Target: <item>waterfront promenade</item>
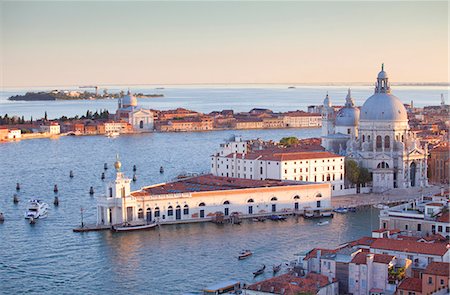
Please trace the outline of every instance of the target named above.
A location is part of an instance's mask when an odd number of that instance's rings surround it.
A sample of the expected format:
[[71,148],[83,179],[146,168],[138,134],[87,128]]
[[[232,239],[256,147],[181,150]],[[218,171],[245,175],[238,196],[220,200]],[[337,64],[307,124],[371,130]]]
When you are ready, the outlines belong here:
[[422,196],[428,196],[433,195],[441,191],[441,186],[431,185],[426,188],[415,188],[400,189],[390,190],[386,192],[377,194],[378,193],[356,194],[334,197],[332,199],[332,208],[345,207],[357,207],[369,205],[379,204],[381,203],[386,204],[399,202],[406,201],[418,198]]

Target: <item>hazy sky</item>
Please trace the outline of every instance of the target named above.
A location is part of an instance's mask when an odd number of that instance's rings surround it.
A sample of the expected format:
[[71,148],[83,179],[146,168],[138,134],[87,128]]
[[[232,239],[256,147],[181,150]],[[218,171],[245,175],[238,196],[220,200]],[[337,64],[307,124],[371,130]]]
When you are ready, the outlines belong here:
[[143,2],[84,2],[2,1],[1,6],[1,35],[2,83],[4,87],[17,86],[46,86],[92,84],[177,84],[200,83],[299,83],[322,82],[373,82],[383,61],[393,82],[448,82],[448,2],[314,2]]

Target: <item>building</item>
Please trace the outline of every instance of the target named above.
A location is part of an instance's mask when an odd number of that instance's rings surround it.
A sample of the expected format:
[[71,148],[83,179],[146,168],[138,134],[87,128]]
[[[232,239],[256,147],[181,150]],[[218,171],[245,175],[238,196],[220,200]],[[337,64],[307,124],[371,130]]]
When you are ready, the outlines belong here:
[[242,292],[243,295],[256,295],[275,294],[286,295],[309,294],[331,295],[335,295],[339,294],[339,288],[337,280],[330,280],[325,276],[313,273],[309,273],[304,276],[298,276],[294,274],[285,274],[252,284],[246,287]]
[[8,134],[7,136],[9,140],[19,139],[22,138],[21,130],[19,129],[8,129]]
[[264,126],[263,119],[256,117],[237,117],[235,123],[235,128],[238,129],[260,129],[264,128]]
[[8,140],[9,129],[7,128],[0,128],[0,141],[4,141]]
[[118,99],[118,108],[114,118],[117,120],[121,120],[131,124],[133,131],[144,132],[153,131],[154,127],[154,116],[153,112],[148,109],[138,107],[137,102],[137,98],[128,91],[127,95],[123,97]]
[[430,150],[430,156],[428,170],[429,168],[430,175],[429,182],[435,183],[448,184],[450,177],[450,142],[446,142],[441,144]]
[[398,229],[406,232],[410,235],[420,237],[424,237],[435,234],[441,235],[447,239],[450,239],[450,229],[448,207],[448,191],[442,191],[441,193],[434,196],[424,198],[389,208],[380,212],[380,228],[385,229]]
[[257,150],[249,150],[246,143],[239,137],[235,137],[234,141],[223,144],[217,152],[211,156],[211,173],[216,176],[241,178],[246,179],[257,179],[261,180],[268,179],[289,180],[320,183],[323,182],[331,183],[333,195],[345,194],[344,179],[344,157],[325,151],[306,151],[279,149]]
[[421,278],[406,278],[398,287],[396,294],[399,295],[415,295],[442,294],[442,295],[450,293],[449,284],[450,276],[449,272],[450,268],[450,264],[443,262],[431,262],[421,274]]
[[213,119],[208,116],[200,116],[196,117],[187,117],[180,119],[174,119],[167,121],[160,122],[157,125],[157,129],[163,132],[173,132],[171,131],[177,132],[184,131],[182,132],[195,131],[208,131],[214,129],[213,123]]
[[60,132],[61,132],[59,123],[55,122],[50,122],[50,123],[42,125],[40,127],[41,132],[45,133],[54,134],[60,134]]
[[296,112],[291,112],[283,113],[284,123],[285,127],[292,128],[315,128],[320,127],[322,126],[321,115],[318,113],[312,113],[301,111],[294,111]]
[[107,122],[103,123],[105,132],[106,134],[111,133],[128,133],[133,131],[133,126],[130,124],[126,122],[121,122],[109,121],[111,122]]
[[115,166],[117,171],[115,180],[107,184],[106,194],[98,198],[98,224],[120,224],[124,222],[141,223],[156,221],[161,224],[172,223],[211,221],[219,212],[226,218],[234,213],[242,217],[247,217],[276,214],[291,213],[297,208],[311,207],[315,210],[331,207],[330,185],[325,183],[319,184],[302,184],[295,182],[276,180],[254,180],[219,177],[211,175],[203,175],[172,182],[148,186],[134,192],[130,190],[130,180],[120,171],[121,163],[116,161]]
[[322,134],[323,146],[328,150],[351,158],[370,171],[372,178],[373,192],[382,192],[394,188],[423,187],[428,186],[427,175],[427,161],[428,153],[427,146],[421,146],[419,139],[410,130],[406,108],[396,96],[392,95],[387,73],[386,73],[383,66],[377,78],[374,94],[366,100],[360,110],[355,106],[351,97],[351,92],[348,93],[345,106],[336,112],[331,103],[331,99],[327,93],[322,112]]

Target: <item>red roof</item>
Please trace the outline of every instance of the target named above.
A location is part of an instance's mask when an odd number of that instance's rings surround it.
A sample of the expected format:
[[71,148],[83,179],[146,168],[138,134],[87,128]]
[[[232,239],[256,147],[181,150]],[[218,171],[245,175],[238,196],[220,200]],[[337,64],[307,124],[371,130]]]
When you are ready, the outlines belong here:
[[438,223],[439,222],[449,223],[450,221],[450,216],[449,212],[445,212],[447,213],[444,213],[440,216],[437,218]]
[[428,206],[438,206],[440,207],[445,206],[441,203],[429,203],[425,205]]
[[426,268],[424,272],[426,274],[427,274],[450,277],[450,263],[444,262],[431,262]]
[[363,237],[359,239],[351,242],[349,242],[349,246],[353,247],[354,246],[371,246],[373,242],[377,240],[377,238],[369,237]]
[[[287,152],[278,152],[270,151],[256,151],[245,154],[236,154],[236,157],[239,159],[261,160],[276,161],[281,161],[304,160],[320,159],[335,158],[339,158],[343,156],[341,156],[330,152],[322,151],[315,151],[301,152],[297,151],[293,152],[285,151]],[[226,157],[229,158],[233,158],[234,154],[231,154]]]
[[390,250],[395,251],[413,253],[418,253],[431,255],[442,256],[448,251],[447,244],[445,243],[426,243],[409,240],[400,240],[384,238],[380,238],[373,242],[371,246],[372,249]]
[[360,252],[356,254],[350,262],[358,265],[362,264],[366,264],[367,262],[367,255],[369,255],[365,252]]
[[367,256],[369,255],[373,255],[373,262],[385,264],[389,264],[395,257],[393,255],[381,254],[373,254],[365,252],[360,252],[354,256],[351,262],[351,263],[358,264],[366,264],[367,262]]
[[290,274],[286,274],[282,275],[259,282],[253,284],[247,287],[247,289],[256,291],[265,292],[269,292],[272,294],[295,295],[302,293],[311,293],[316,294],[319,289],[329,284],[329,281],[327,277],[323,275],[314,273],[309,273],[304,277],[298,277],[294,275]]
[[398,287],[398,289],[409,291],[422,292],[422,280],[417,278],[407,278],[403,280]]
[[337,249],[331,249],[319,248],[315,248],[308,252],[308,253],[304,259],[304,260],[308,260],[312,258],[316,258],[319,250],[321,251],[321,256],[328,254],[336,253],[339,250]]

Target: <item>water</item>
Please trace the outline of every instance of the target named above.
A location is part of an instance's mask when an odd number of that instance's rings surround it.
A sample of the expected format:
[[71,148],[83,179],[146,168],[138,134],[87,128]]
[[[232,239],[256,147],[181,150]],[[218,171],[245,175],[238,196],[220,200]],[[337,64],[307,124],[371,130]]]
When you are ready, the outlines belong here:
[[[87,194],[91,185],[98,192],[103,192],[103,183],[100,179],[104,163],[109,162],[108,178],[113,175],[112,166],[116,152],[120,154],[124,170],[128,176],[132,176],[132,167],[136,163],[138,180],[133,189],[144,185],[170,180],[182,171],[207,171],[209,167],[209,155],[226,139],[236,131],[153,134],[122,136],[113,140],[102,136],[64,137],[54,140],[47,139],[25,140],[19,142],[0,144],[0,211],[5,212],[6,222],[0,226],[0,294],[35,293],[44,294],[104,294],[119,293],[140,294],[180,294],[187,291],[196,291],[212,283],[235,278],[254,283],[251,273],[265,263],[269,271],[257,280],[271,277],[271,265],[294,260],[294,254],[317,246],[332,247],[342,242],[370,234],[371,226],[377,227],[377,212],[366,211],[336,216],[329,225],[317,227],[316,221],[290,218],[287,222],[244,223],[240,226],[204,224],[165,226],[159,231],[139,232],[124,234],[114,234],[107,232],[73,233],[72,229],[80,224],[80,207],[85,209],[84,219],[88,223],[95,223],[95,199]],[[285,136],[310,137],[319,135],[320,129],[290,129],[286,130],[268,130],[238,131],[245,138],[279,139]],[[23,217],[26,201],[33,197],[39,197],[51,205],[48,218],[38,221],[36,225],[30,226]],[[255,254],[247,260],[237,261],[237,253],[244,248],[253,249]],[[52,204],[54,183],[59,185],[60,206],[54,208]],[[20,203],[15,206],[12,201],[16,182],[21,182]],[[159,166],[164,166],[165,172],[162,176],[159,172]],[[69,178],[70,169],[74,172],[74,179]]]
[[[162,93],[166,97],[139,99],[139,104],[147,108],[164,110],[182,107],[206,113],[217,110],[232,109],[238,112],[247,111],[255,107],[272,109],[274,111],[285,111],[301,109],[305,110],[308,105],[320,105],[328,91],[334,105],[344,105],[348,86],[299,86],[295,89],[287,89],[288,85],[268,85],[210,86],[204,87],[196,86],[173,86],[163,89],[157,89],[153,86],[134,86],[129,88],[136,93]],[[1,89],[0,94],[0,116],[5,114],[23,116],[28,119],[33,115],[34,119],[43,117],[46,110],[49,118],[58,118],[64,115],[68,116],[83,115],[88,110],[94,111],[103,109],[107,109],[111,112],[115,112],[118,100],[75,101],[57,101],[15,102],[6,100],[12,95],[23,94],[28,91],[47,91],[56,88],[45,88],[41,87],[26,89]],[[424,87],[412,86],[393,86],[393,93],[405,103],[409,103],[413,100],[415,106],[436,105],[440,103],[440,94],[444,93],[448,101],[448,87],[428,86]],[[352,95],[357,105],[361,106],[368,97],[373,94],[373,86],[352,86]],[[112,93],[118,93],[121,89],[126,91],[127,87],[112,86],[107,89]],[[66,89],[81,90],[76,87],[60,88]]]

